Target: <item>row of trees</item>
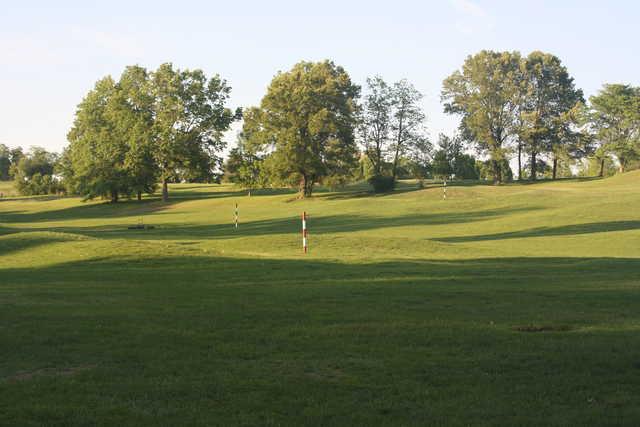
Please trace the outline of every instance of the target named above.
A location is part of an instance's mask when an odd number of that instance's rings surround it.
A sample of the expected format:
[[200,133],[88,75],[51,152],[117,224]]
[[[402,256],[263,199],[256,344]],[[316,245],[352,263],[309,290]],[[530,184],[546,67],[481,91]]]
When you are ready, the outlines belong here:
[[363,104],[359,103],[361,88],[353,83],[344,69],[330,61],[317,62],[300,62],[291,71],[279,73],[272,81],[259,106],[247,109],[244,113],[244,123],[237,147],[230,154],[225,165],[225,175],[228,180],[239,183],[249,189],[265,185],[298,186],[301,197],[311,196],[315,183],[324,183],[333,186],[340,185],[360,174],[367,176],[376,189],[381,191],[391,189],[404,165],[416,176],[425,177],[432,148],[424,127],[425,115],[420,106],[422,95],[405,79],[390,85],[378,76],[368,79]]
[[596,95],[590,98],[589,126],[588,131],[595,142],[593,157],[599,164],[599,176],[603,176],[605,166],[611,155],[614,155],[618,162],[620,172],[624,172],[627,168],[640,166],[638,162],[640,158],[640,87],[634,87],[630,85],[616,84],[608,84]]
[[4,144],[0,144],[0,181],[6,181],[10,180],[14,178],[14,171],[16,166],[20,160],[24,155],[23,149],[19,147],[15,148],[10,148]]
[[558,159],[563,155],[582,156],[588,151],[589,139],[580,131],[583,120],[584,100],[582,91],[576,88],[573,79],[556,56],[540,52],[533,52],[525,58],[517,52],[499,52],[483,51],[475,55],[468,57],[461,70],[455,72],[443,82],[442,99],[447,113],[461,116],[460,131],[466,141],[472,143],[479,152],[489,157],[492,165],[493,179],[497,182],[503,182],[505,172],[502,166],[513,150],[517,152],[518,176],[523,177],[522,154],[528,154],[531,180],[537,179],[538,159],[539,155],[551,155],[554,166],[554,179],[556,175]]
[[59,156],[40,147],[31,147],[30,150],[20,157],[19,161],[12,166],[11,170],[14,180],[16,189],[22,194],[28,195],[51,194],[57,194],[64,191],[64,186],[61,180],[55,173],[59,160]]
[[[299,185],[301,196],[309,196],[315,182],[340,183],[352,175],[357,155],[367,163],[367,176],[376,190],[383,191],[393,188],[401,165],[407,165],[416,179],[431,176],[490,179],[497,183],[513,178],[509,160],[515,157],[519,180],[527,174],[532,181],[547,173],[553,178],[571,173],[570,165],[588,157],[601,159],[600,176],[606,161],[615,158],[622,172],[633,159],[640,158],[638,88],[621,85],[608,85],[587,104],[566,68],[556,56],[536,51],[524,57],[518,52],[483,51],[467,58],[461,69],[445,79],[441,95],[445,112],[460,116],[459,134],[451,137],[441,136],[436,150],[429,140],[425,128],[425,115],[420,106],[422,95],[406,79],[390,85],[378,76],[369,79],[359,100],[360,88],[351,82],[345,70],[329,61],[318,63],[300,63],[290,71],[276,75],[259,107],[248,109],[239,145],[229,157],[226,167],[226,178],[250,188],[265,185]],[[487,160],[481,163],[467,153],[472,150]]]
[[16,166],[20,160],[24,155],[24,153],[20,147],[14,148],[10,148],[3,144],[0,144],[0,181],[8,181],[14,178],[14,171]]
[[460,130],[465,140],[469,142],[481,153],[489,157],[493,170],[493,179],[497,182],[503,181],[505,160],[515,151],[517,156],[518,176],[523,177],[523,153],[529,157],[528,167],[530,179],[535,180],[542,165],[540,155],[550,159],[553,179],[557,177],[558,165],[561,159],[580,159],[594,155],[601,161],[600,176],[602,176],[606,159],[613,155],[623,173],[630,161],[640,158],[640,89],[627,85],[607,85],[586,104],[581,90],[576,88],[573,79],[556,56],[540,52],[533,52],[525,58],[517,52],[499,52],[483,51],[467,58],[461,70],[455,72],[443,82],[442,99],[446,112],[461,116]]
[[218,75],[209,78],[200,70],[178,70],[168,63],[151,72],[140,66],[128,66],[117,81],[108,76],[100,80],[78,106],[73,127],[68,135],[70,144],[62,155],[60,170],[69,191],[89,198],[108,197],[115,202],[122,195],[130,196],[136,194],[140,200],[142,193],[154,193],[157,183],[161,184],[163,200],[168,200],[168,183],[176,180],[205,181],[210,179],[223,160],[217,154],[224,148],[223,133],[228,130],[232,122],[240,117],[240,112],[232,112],[226,105],[231,89]]
[[59,160],[59,156],[40,147],[32,147],[25,153],[20,147],[11,149],[5,145],[0,144],[0,180],[14,180],[16,189],[22,194],[27,195],[52,194],[57,194],[65,190],[60,178],[55,173]]
[[[459,133],[452,136],[441,135],[436,147],[429,141],[421,105],[422,95],[407,79],[389,84],[380,75],[367,79],[364,89],[352,82],[346,70],[330,61],[302,62],[274,77],[259,105],[234,112],[226,106],[231,88],[218,75],[208,79],[201,70],[179,70],[166,63],[153,72],[138,66],[127,67],[117,81],[109,77],[101,79],[78,106],[68,145],[55,168],[69,192],[89,197],[106,197],[116,202],[119,197],[153,193],[161,183],[163,200],[168,200],[168,183],[176,181],[211,181],[222,169],[223,134],[235,120],[244,119],[237,146],[230,152],[223,170],[227,179],[249,189],[267,186],[295,186],[303,197],[311,196],[315,184],[341,185],[352,179],[367,178],[377,192],[392,189],[398,177],[490,179],[498,183],[513,178],[509,162],[515,158],[519,178],[536,179],[541,173],[554,178],[571,172],[569,165],[586,157],[597,164],[600,176],[615,162],[622,172],[640,159],[640,89],[626,85],[607,85],[587,103],[565,66],[553,55],[535,51],[524,58],[519,52],[483,51],[466,59],[462,67],[444,80],[441,96],[445,112],[460,117]],[[32,177],[22,174],[20,181],[29,181]],[[469,153],[474,152],[484,160],[479,161]]]

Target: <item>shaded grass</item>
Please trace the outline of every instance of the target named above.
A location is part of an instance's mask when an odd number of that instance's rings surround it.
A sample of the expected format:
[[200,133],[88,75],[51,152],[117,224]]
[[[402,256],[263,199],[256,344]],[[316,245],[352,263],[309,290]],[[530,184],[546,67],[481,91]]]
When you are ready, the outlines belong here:
[[[31,421],[99,423],[154,424],[160,416],[166,424],[256,424],[413,425],[428,423],[466,424],[470,418],[486,424],[535,425],[544,415],[545,424],[606,424],[615,408],[617,421],[638,419],[637,374],[638,322],[637,259],[518,259],[429,262],[396,262],[355,265],[322,262],[261,260],[214,257],[180,257],[139,260],[108,258],[41,269],[5,269],[2,299],[10,298],[1,315],[2,324],[12,323],[11,331],[3,330],[2,340],[6,345],[0,374],[6,395],[3,411],[16,424]],[[521,334],[514,330],[518,325],[543,323],[553,330],[545,335]],[[30,395],[38,389],[37,398],[48,405],[34,407]],[[97,408],[76,419],[79,407]]]

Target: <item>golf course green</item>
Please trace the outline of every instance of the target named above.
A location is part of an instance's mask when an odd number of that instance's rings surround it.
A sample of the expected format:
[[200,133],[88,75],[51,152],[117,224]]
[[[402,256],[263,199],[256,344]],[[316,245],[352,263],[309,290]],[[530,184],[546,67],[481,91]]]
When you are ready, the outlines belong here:
[[[111,203],[68,197],[6,197],[0,200],[0,426],[125,425],[369,426],[484,425],[638,425],[640,410],[640,170],[604,179],[573,179],[493,186],[478,182],[451,182],[444,201],[441,184],[428,182],[423,190],[407,180],[389,195],[372,195],[363,184],[336,191],[323,190],[303,201],[287,190],[260,190],[250,196],[231,185],[177,184],[170,187],[170,203],[151,198]],[[300,214],[308,213],[309,253],[302,252]],[[239,210],[239,228],[233,226],[235,203]],[[7,195],[11,184],[0,183]],[[149,229],[129,229],[141,223]]]

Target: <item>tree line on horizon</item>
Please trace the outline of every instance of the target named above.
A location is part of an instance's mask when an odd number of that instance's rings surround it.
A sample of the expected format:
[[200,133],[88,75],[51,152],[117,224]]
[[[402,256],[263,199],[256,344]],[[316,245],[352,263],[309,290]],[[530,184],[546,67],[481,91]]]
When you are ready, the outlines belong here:
[[[27,153],[0,145],[0,179],[13,178],[22,194],[45,194],[63,191],[89,198],[102,197],[115,202],[122,197],[138,197],[155,192],[160,185],[163,200],[168,200],[168,182],[213,182],[222,179],[239,184],[246,189],[281,186],[298,188],[300,197],[309,197],[317,183],[335,187],[366,178],[376,192],[391,191],[400,178],[428,179],[486,179],[498,184],[513,179],[510,160],[517,164],[517,179],[553,178],[578,174],[602,176],[640,167],[640,88],[622,84],[607,84],[587,102],[559,57],[538,51],[523,56],[518,52],[482,51],[467,58],[461,67],[444,80],[441,97],[445,112],[461,119],[455,135],[439,135],[436,145],[429,138],[421,105],[422,95],[407,79],[388,84],[380,75],[368,78],[363,88],[353,82],[344,68],[329,61],[296,63],[290,71],[276,73],[258,107],[231,110],[228,105],[231,88],[220,76],[207,77],[201,70],[181,70],[168,63],[151,72],[137,65],[127,67],[117,81],[109,76],[99,80],[78,106],[67,146],[60,156],[35,147]],[[224,135],[235,121],[243,120],[236,144],[223,164]]]

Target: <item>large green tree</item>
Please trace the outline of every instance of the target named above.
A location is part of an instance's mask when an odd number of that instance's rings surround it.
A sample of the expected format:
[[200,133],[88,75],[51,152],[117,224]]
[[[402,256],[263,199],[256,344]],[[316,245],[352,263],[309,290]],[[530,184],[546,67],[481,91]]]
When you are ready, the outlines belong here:
[[129,66],[124,71],[117,84],[117,89],[114,93],[113,106],[111,116],[118,139],[126,144],[123,166],[127,173],[129,180],[128,185],[140,201],[142,193],[153,193],[156,187],[157,173],[153,155],[153,100],[149,87],[150,83],[149,74],[145,68],[138,66]]
[[398,166],[400,158],[406,155],[416,147],[424,146],[427,141],[426,132],[424,128],[424,124],[426,117],[420,105],[423,95],[407,80],[403,79],[393,85],[392,92],[392,107],[391,134],[392,140],[391,149],[393,154],[392,167],[392,177],[395,181],[398,173]]
[[118,90],[116,82],[109,76],[96,82],[94,89],[89,92],[78,106],[73,126],[68,135],[70,144],[64,154],[63,167],[67,184],[71,191],[82,195],[87,198],[102,197],[109,197],[112,202],[117,202],[121,194],[131,194],[131,179],[124,162],[127,151],[126,141],[122,137],[122,132],[118,128],[117,118],[120,113],[118,104],[115,96]]
[[426,132],[424,126],[425,116],[420,105],[422,96],[408,80],[402,80],[391,85],[387,84],[380,76],[367,79],[367,90],[364,97],[363,104],[359,110],[359,131],[360,141],[366,155],[372,166],[372,174],[379,177],[384,174],[383,168],[388,161],[391,165],[391,180],[396,180],[400,166],[400,162],[409,160],[414,166],[415,171],[425,170],[424,158],[430,156],[431,144],[426,136]]
[[269,153],[265,165],[277,181],[298,185],[301,197],[311,196],[315,183],[351,174],[356,164],[356,147],[354,139],[354,130],[356,123],[356,100],[359,94],[359,87],[353,83],[344,69],[327,60],[322,62],[300,62],[287,72],[281,72],[274,77],[259,107],[251,110],[245,121],[244,132],[251,144],[258,145],[264,151]]
[[162,199],[168,201],[168,183],[170,179],[185,170],[199,169],[200,175],[204,172],[212,175],[216,167],[220,166],[222,160],[217,154],[224,146],[223,133],[228,130],[232,122],[240,117],[240,111],[233,112],[226,106],[231,89],[223,79],[216,75],[208,79],[201,70],[176,70],[169,62],[161,65],[151,76],[151,94],[153,98],[153,137],[154,141],[153,152],[162,186]]
[[153,193],[158,179],[162,182],[164,200],[168,200],[168,181],[177,177],[202,180],[210,177],[221,162],[217,154],[224,146],[222,135],[239,115],[239,110],[234,114],[225,106],[231,89],[218,76],[208,79],[201,70],[183,71],[174,69],[171,64],[162,64],[157,71],[151,73],[139,66],[126,67],[117,83],[110,77],[100,80],[79,105],[73,127],[68,136],[70,144],[60,165],[72,190],[88,198],[109,196],[114,203],[122,195],[136,194],[140,200],[142,193]]
[[507,172],[503,169],[506,162],[507,144],[515,134],[522,83],[520,68],[521,55],[517,52],[504,52],[482,51],[465,59],[461,70],[456,71],[444,81],[441,96],[446,114],[455,114],[461,116],[460,130],[465,139],[474,142],[480,151],[488,155],[493,169],[493,178],[495,183],[501,183]]
[[574,81],[557,56],[537,51],[533,51],[527,58],[522,60],[521,67],[522,84],[519,111],[518,133],[530,158],[530,179],[535,180],[537,176],[537,157],[544,153],[551,153],[554,160],[554,178],[559,153],[566,149],[566,145],[572,144],[575,139],[571,127],[572,116],[571,112],[580,103],[584,102],[582,91],[575,88]]
[[556,121],[555,132],[555,137],[552,141],[551,147],[552,165],[552,178],[555,179],[561,169],[564,177],[572,176],[571,165],[593,154],[595,150],[593,136],[590,131],[589,112],[584,102],[578,101],[573,108],[559,115]]
[[237,142],[237,145],[230,151],[224,166],[224,177],[226,181],[237,184],[248,191],[248,195],[251,196],[251,190],[258,188],[263,187],[265,183],[265,177],[262,170],[263,158],[254,152],[254,147],[248,144],[243,134],[239,134]]
[[629,162],[640,158],[640,88],[624,84],[606,84],[598,94],[590,98],[592,124],[595,138],[599,143],[599,147],[596,153],[601,161],[601,174],[604,167],[605,159],[608,154],[614,154],[618,161],[620,172],[624,172]]
[[373,175],[381,175],[383,171],[383,165],[390,141],[390,136],[392,120],[393,98],[392,88],[379,76],[367,79],[366,83],[366,92],[363,98],[363,103],[360,110],[358,127],[361,143],[368,160],[371,162]]

